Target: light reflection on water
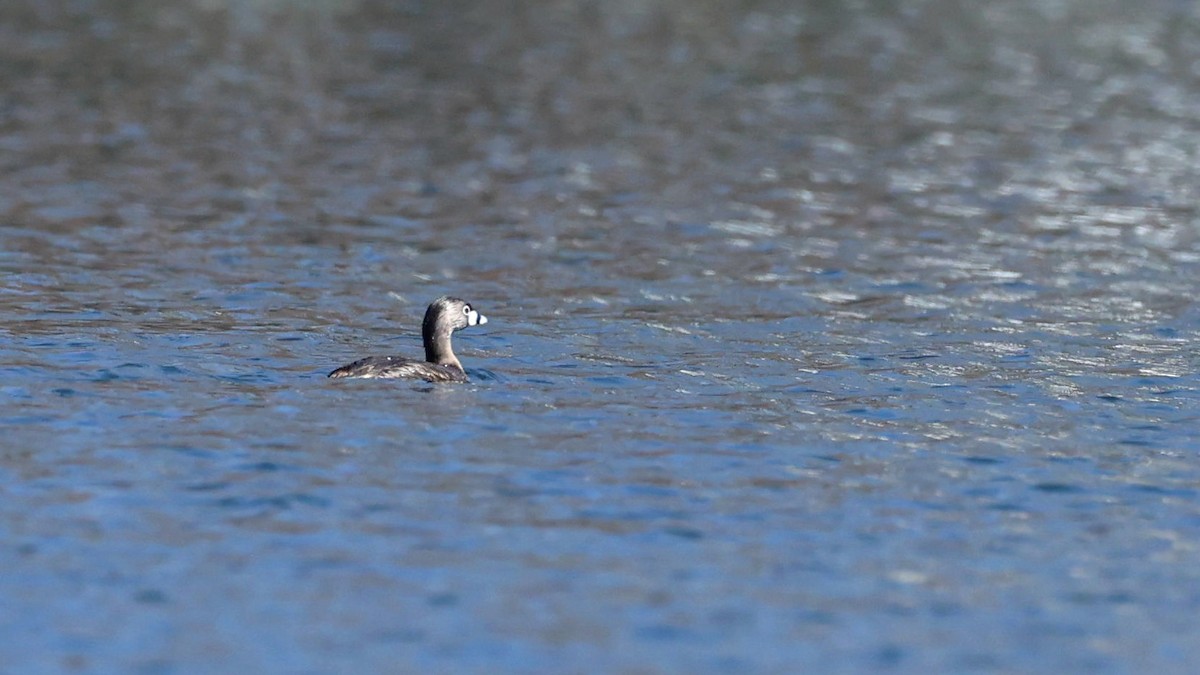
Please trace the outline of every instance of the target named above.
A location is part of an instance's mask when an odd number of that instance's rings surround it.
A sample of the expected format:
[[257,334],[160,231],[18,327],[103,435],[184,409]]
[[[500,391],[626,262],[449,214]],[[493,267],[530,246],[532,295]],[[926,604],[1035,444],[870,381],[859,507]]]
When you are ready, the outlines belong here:
[[[708,7],[708,23],[610,8],[588,17],[562,9],[509,25],[513,36],[427,62],[446,20],[359,8],[336,22],[282,28],[282,45],[308,31],[347,39],[306,76],[295,52],[285,76],[248,61],[186,77],[177,56],[135,68],[149,85],[171,75],[185,84],[158,92],[180,129],[138,108],[142,89],[94,105],[107,116],[97,123],[47,90],[22,86],[4,137],[0,310],[4,442],[0,455],[5,617],[0,659],[28,670],[525,671],[1185,671],[1200,662],[1195,646],[1197,508],[1194,268],[1197,260],[1185,83],[1153,64],[1190,55],[1186,40],[1155,51],[1145,39],[1182,10],[1147,10],[1135,21],[1103,9],[1048,51],[1037,43],[1058,4],[1018,3],[932,24],[941,2],[889,14],[828,7],[809,16]],[[364,354],[420,354],[418,319],[426,301],[445,292],[470,298],[492,321],[456,336],[456,349],[474,380],[464,387],[325,379],[328,369]],[[53,21],[32,26],[25,50],[79,60]],[[264,108],[246,111],[213,94],[221,83]],[[129,54],[96,45],[100,62],[130,68]],[[247,29],[267,56],[283,47]],[[271,77],[312,79],[275,91]],[[32,87],[28,74],[8,67],[4,77]]]

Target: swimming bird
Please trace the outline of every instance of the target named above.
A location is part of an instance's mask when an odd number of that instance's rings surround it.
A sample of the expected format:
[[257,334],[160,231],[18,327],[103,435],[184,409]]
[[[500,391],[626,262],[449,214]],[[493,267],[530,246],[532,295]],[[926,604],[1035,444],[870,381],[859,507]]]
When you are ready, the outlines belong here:
[[487,324],[487,318],[473,309],[471,305],[460,298],[445,296],[436,299],[427,307],[422,324],[422,336],[425,353],[425,362],[398,356],[379,356],[367,357],[338,368],[329,373],[330,378],[356,377],[361,378],[400,378],[423,379],[429,382],[467,382],[468,378],[460,362],[452,351],[451,338],[453,332],[467,327]]

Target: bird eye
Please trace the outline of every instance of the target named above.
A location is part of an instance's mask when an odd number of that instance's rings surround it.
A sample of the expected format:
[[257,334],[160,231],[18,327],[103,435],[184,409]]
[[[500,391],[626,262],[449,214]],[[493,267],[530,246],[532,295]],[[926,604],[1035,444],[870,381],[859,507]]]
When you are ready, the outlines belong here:
[[463,313],[466,314],[470,314],[472,308],[468,305],[464,305],[463,309]]

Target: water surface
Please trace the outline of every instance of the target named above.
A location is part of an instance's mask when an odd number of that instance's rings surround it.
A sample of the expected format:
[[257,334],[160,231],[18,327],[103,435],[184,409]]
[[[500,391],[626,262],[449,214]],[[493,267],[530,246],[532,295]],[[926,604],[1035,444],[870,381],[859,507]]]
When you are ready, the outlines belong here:
[[[0,270],[0,426],[0,661],[24,672],[1192,672],[1200,663],[1200,526],[1196,358],[1198,261],[1195,13],[1187,4],[1006,1],[968,9],[936,0],[877,10],[854,3],[604,3],[330,5],[91,3],[62,1],[0,9]],[[464,386],[324,379],[330,369],[366,354],[418,354],[423,306],[444,292],[468,298],[490,321],[456,335],[456,349],[474,381]]]

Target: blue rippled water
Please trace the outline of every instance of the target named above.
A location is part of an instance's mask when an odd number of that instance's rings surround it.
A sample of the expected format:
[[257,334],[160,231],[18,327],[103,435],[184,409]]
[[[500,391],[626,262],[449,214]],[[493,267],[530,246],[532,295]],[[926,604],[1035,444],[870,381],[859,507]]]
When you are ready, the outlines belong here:
[[[0,662],[17,672],[823,672],[1193,672],[1200,663],[1200,502],[1196,284],[1200,245],[1195,208],[1195,13],[1188,5],[1007,1],[975,9],[933,0],[896,7],[754,5],[535,4],[527,9],[316,4],[311,7],[203,3],[127,10],[69,2],[4,9],[7,89],[0,126],[0,398]],[[325,379],[329,369],[365,354],[418,354],[423,306],[445,292],[468,298],[491,320],[454,338],[473,382],[463,386]]]

